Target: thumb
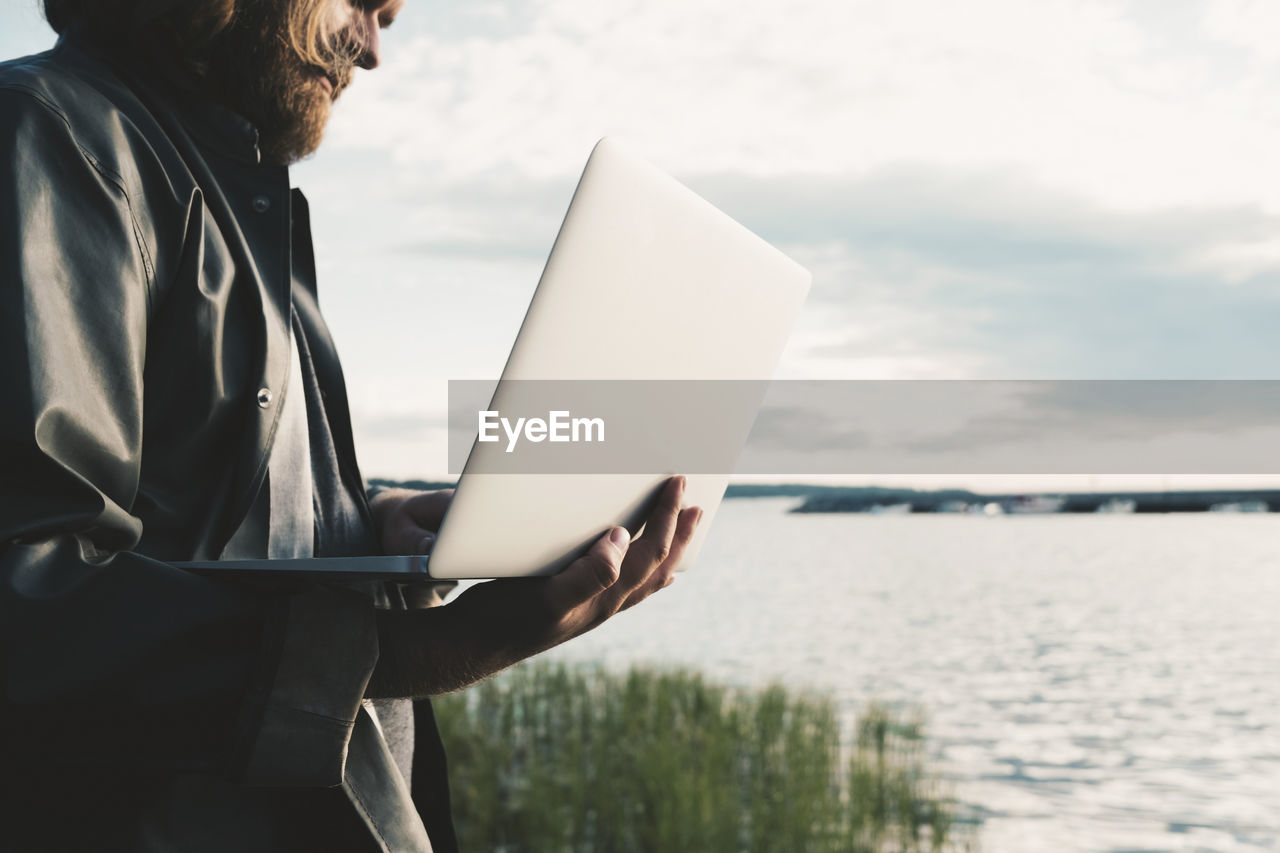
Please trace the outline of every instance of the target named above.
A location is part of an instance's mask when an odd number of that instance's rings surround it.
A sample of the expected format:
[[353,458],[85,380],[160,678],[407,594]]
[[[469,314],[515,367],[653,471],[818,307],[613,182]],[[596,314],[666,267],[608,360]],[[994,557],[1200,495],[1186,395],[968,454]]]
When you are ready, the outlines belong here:
[[620,574],[621,564],[630,543],[630,537],[625,528],[615,527],[595,542],[587,553],[574,561],[558,574],[549,579],[548,593],[553,606],[560,612],[566,612],[590,600],[617,582]]
[[435,540],[435,533],[409,520],[400,520],[391,527],[384,535],[383,545],[385,553],[396,555],[424,554],[429,552]]

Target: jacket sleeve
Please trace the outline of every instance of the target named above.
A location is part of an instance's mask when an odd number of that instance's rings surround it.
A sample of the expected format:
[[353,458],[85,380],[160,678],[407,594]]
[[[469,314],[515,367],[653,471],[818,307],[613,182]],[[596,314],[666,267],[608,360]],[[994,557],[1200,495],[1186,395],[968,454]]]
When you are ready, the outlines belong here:
[[146,243],[120,177],[79,145],[63,114],[35,91],[0,84],[0,461],[0,648],[5,695],[0,698],[1,746],[12,759],[177,769],[227,768],[250,784],[315,786],[341,783],[348,738],[378,652],[373,607],[365,595],[317,586],[289,594],[202,578],[136,553],[143,525],[131,512],[138,488],[143,451],[143,378],[153,274]]

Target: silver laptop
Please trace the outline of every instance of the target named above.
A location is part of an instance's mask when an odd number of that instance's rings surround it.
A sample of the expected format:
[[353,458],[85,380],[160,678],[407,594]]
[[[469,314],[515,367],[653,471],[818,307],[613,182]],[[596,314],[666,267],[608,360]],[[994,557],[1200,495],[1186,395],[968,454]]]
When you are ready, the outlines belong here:
[[[809,272],[663,172],[608,138],[599,141],[589,158],[489,407],[500,412],[505,394],[534,380],[613,382],[692,380],[767,380],[772,376],[809,288]],[[407,581],[531,576],[554,573],[581,554],[608,528],[621,524],[636,533],[657,490],[671,473],[687,474],[686,504],[702,507],[705,514],[681,568],[693,562],[723,497],[730,468],[718,463],[708,473],[664,468],[660,458],[642,472],[613,465],[624,472],[504,471],[493,463],[502,450],[490,444],[474,444],[430,556],[231,561],[177,564],[207,572],[314,574]],[[718,453],[738,456],[759,404],[739,402],[720,415]],[[687,440],[678,418],[655,413],[654,428],[668,430],[654,445],[672,449],[671,460],[689,460],[679,446]]]

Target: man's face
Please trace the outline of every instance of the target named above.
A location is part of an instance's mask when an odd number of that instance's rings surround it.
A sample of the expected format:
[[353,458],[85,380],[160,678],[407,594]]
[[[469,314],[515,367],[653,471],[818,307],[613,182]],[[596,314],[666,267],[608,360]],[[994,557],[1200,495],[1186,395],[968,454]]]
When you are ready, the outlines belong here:
[[210,62],[209,82],[217,96],[258,126],[260,148],[265,161],[280,164],[294,163],[315,151],[321,140],[333,103],[351,82],[355,67],[374,68],[379,62],[379,29],[388,25],[404,4],[404,0],[331,0],[320,14],[329,16],[323,29],[332,34],[312,47],[320,62],[308,62],[289,41],[290,16],[299,0],[241,0],[241,10],[231,26],[221,35]]

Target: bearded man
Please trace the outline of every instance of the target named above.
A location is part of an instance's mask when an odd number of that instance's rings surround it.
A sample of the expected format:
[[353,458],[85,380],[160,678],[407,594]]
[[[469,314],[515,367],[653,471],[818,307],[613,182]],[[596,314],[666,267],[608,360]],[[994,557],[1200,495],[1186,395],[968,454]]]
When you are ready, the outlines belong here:
[[379,33],[401,10],[404,0],[44,0],[47,19],[61,37],[53,51],[0,64],[0,471],[0,620],[4,678],[0,848],[17,851],[454,850],[443,755],[426,697],[459,688],[581,633],[668,584],[701,513],[681,507],[683,480],[672,479],[638,540],[615,528],[555,578],[480,584],[440,608],[423,592],[398,587],[212,580],[169,565],[183,560],[413,553],[428,545],[450,495],[389,490],[368,499],[357,467],[341,370],[319,309],[306,201],[290,184],[287,166],[316,149],[334,101],[360,70],[379,65]]

